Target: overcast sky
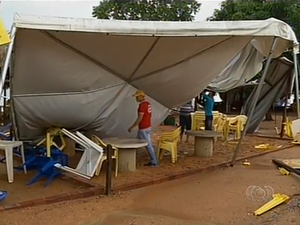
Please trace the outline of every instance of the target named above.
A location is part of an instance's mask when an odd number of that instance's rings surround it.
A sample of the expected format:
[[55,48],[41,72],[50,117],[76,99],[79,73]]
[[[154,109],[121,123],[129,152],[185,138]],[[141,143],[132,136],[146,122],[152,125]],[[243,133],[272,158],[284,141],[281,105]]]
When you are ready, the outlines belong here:
[[[92,11],[92,7],[99,4],[99,0],[98,1],[80,0],[82,1],[66,0],[62,1],[62,0],[51,1],[39,0],[2,0],[0,4],[0,17],[4,22],[7,29],[10,29],[12,23],[14,12],[41,15],[47,15],[68,17],[87,18],[91,18]],[[214,9],[219,8],[221,1],[217,0],[199,0],[202,4],[201,8],[201,12],[196,16],[196,20],[204,20],[213,14]]]

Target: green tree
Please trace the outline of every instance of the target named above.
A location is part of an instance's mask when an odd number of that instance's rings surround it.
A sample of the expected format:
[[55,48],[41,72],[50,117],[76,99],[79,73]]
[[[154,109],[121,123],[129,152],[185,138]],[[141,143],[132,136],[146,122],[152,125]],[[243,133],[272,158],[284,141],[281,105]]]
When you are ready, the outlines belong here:
[[240,1],[234,0],[226,0],[221,3],[221,8],[214,11],[213,17],[207,19],[211,21],[240,20],[262,20],[267,19],[271,17],[276,18],[285,22],[289,24],[294,30],[297,36],[300,37],[300,0],[245,0]]
[[105,0],[100,2],[98,6],[94,6],[92,16],[101,19],[108,19],[131,20],[161,21],[192,21],[197,13],[200,11],[201,4],[194,0]]
[[[226,0],[221,3],[220,9],[215,10],[213,16],[207,19],[211,21],[223,21],[246,20],[262,20],[267,19],[272,17],[283,21],[290,25],[294,30],[297,36],[300,37],[300,0],[238,0]],[[268,121],[272,120],[271,108],[266,115],[266,120]],[[254,77],[254,79],[259,79],[261,76],[261,72]],[[284,54],[287,58],[292,59],[291,54]]]

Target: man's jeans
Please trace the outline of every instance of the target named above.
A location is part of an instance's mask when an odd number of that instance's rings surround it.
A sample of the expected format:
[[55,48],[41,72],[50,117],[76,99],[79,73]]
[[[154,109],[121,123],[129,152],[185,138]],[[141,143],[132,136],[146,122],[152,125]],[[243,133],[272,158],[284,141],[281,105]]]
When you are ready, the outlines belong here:
[[151,164],[156,165],[158,164],[156,157],[156,155],[153,147],[151,141],[151,128],[146,128],[148,129],[139,130],[138,133],[138,138],[141,139],[142,139],[148,142],[147,148],[146,146],[149,155]]

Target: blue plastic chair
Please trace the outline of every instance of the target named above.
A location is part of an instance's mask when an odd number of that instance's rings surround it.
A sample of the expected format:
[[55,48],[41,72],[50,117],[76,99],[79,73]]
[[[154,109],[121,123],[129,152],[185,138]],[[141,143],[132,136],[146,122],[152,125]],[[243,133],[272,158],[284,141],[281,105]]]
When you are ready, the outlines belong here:
[[7,192],[5,191],[0,191],[0,202],[1,202],[5,200],[7,196]]
[[47,187],[57,176],[61,175],[61,171],[57,169],[54,165],[57,163],[61,163],[60,162],[59,160],[54,160],[51,158],[41,156],[37,156],[35,159],[35,162],[37,162],[38,166],[42,166],[41,167],[38,172],[27,184],[27,185],[31,185],[35,183],[40,179],[44,177],[45,178],[47,178],[47,180],[44,186]]
[[47,157],[46,156],[46,149],[44,148],[45,149],[40,149],[40,151],[41,155],[37,155],[34,157],[25,162],[26,168],[27,166],[32,167],[34,167],[38,169],[38,173],[28,182],[28,186],[33,184],[43,177],[47,178],[47,182],[45,183],[45,187],[47,187],[57,176],[61,175],[61,171],[53,165],[57,163],[61,164],[63,166],[68,166],[68,156],[60,151],[59,149],[55,148],[51,149],[51,158]]

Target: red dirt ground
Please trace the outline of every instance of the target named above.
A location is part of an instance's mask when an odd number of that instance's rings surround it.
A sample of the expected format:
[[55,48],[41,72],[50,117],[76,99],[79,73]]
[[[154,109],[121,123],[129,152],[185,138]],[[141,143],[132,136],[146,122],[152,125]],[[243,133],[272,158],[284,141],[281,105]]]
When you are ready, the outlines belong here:
[[[225,143],[220,140],[215,144],[214,156],[210,158],[202,158],[193,156],[193,139],[191,138],[188,143],[179,144],[178,162],[172,165],[170,155],[166,155],[160,163],[160,166],[156,168],[151,168],[143,167],[144,163],[148,162],[148,156],[145,148],[138,151],[137,172],[119,173],[118,177],[113,179],[113,185],[117,186],[133,182],[151,180],[155,177],[160,177],[169,173],[184,171],[197,168],[202,168],[214,164],[218,164],[230,160],[234,151],[236,146],[236,142],[231,142]],[[75,182],[66,181],[61,179],[57,179],[46,188],[44,186],[45,180],[42,180],[30,186],[25,185],[33,176],[36,172],[31,170],[26,176],[21,172],[15,172],[15,181],[11,184],[7,183],[7,178],[5,164],[0,164],[0,190],[8,190],[9,194],[4,204],[9,204],[55,195],[70,192],[76,190],[86,189],[89,186]],[[288,141],[253,137],[246,137],[243,143],[239,156],[241,157],[253,155],[266,150],[259,150],[254,148],[255,145],[266,143],[273,145],[282,146],[288,145]],[[92,182],[102,185],[105,185],[105,167],[104,167],[99,177],[93,177]],[[71,164],[76,165],[82,153],[78,152],[75,156],[71,158]],[[158,131],[154,137],[154,143],[157,143],[158,135]]]
[[[249,214],[262,202],[249,202],[245,196],[245,190],[250,185],[270,185],[284,191],[297,190],[297,181],[291,176],[282,178],[270,162],[271,157],[289,158],[298,158],[297,148],[281,152],[274,153],[252,161],[250,167],[237,166],[233,168],[209,173],[134,191],[127,193],[122,193],[112,198],[100,197],[22,210],[4,212],[0,212],[0,224],[10,225],[15,224],[27,224],[44,225],[57,223],[63,225],[103,225],[118,224],[123,225],[144,224],[167,224],[190,225],[235,224],[239,225],[262,224],[278,225],[293,224],[294,219],[299,224],[296,215],[288,223],[277,223],[278,217],[275,211],[268,215],[274,214],[270,220],[272,223],[265,222],[261,219],[255,219]],[[143,181],[172,172],[188,170],[194,168],[199,168],[223,162],[231,159],[236,143],[224,143],[220,141],[216,142],[214,157],[207,159],[192,156],[193,150],[193,141],[191,138],[188,144],[179,144],[179,161],[175,164],[170,164],[170,156],[166,155],[158,168],[145,168],[141,165],[147,162],[148,157],[145,150],[139,150],[138,171],[133,173],[120,174],[114,181],[115,186],[130,182]],[[44,182],[39,182],[31,187],[25,185],[33,175],[33,173],[26,175],[15,173],[15,183],[7,184],[4,164],[0,164],[0,184],[1,190],[9,190],[9,196],[3,204],[7,204],[64,193],[87,188],[85,185],[57,179],[47,188],[42,187]],[[250,156],[262,151],[254,148],[257,144],[287,145],[289,141],[252,137],[247,137],[243,143],[240,156]],[[264,134],[275,134],[274,127],[280,124],[277,117],[277,125],[273,122],[263,122],[261,127]],[[98,176],[91,181],[104,185],[104,171]],[[169,127],[157,129],[153,137],[153,141],[156,145],[160,131]],[[288,213],[280,216],[283,222],[288,221],[290,217]],[[78,154],[71,161],[75,162],[78,158]],[[205,221],[211,223],[201,223]]]
[[[136,225],[140,224],[147,225],[153,224],[164,225],[261,225],[295,225],[300,223],[300,199],[296,197],[289,202],[259,217],[254,216],[252,212],[268,201],[257,195],[254,200],[249,199],[250,194],[245,192],[249,186],[271,186],[275,193],[291,195],[300,193],[299,178],[291,175],[287,176],[282,176],[271,162],[271,158],[299,158],[298,146],[290,149],[270,154],[250,161],[251,166],[243,166],[239,163],[234,167],[211,172],[136,190],[131,192],[121,193],[112,198],[98,197],[70,202],[13,211],[1,212],[0,219],[1,224],[10,225],[28,224],[43,225],[59,224],[64,225]],[[267,193],[269,198],[271,193]]]

